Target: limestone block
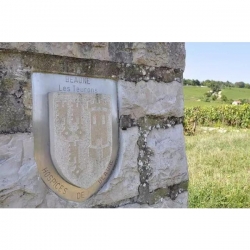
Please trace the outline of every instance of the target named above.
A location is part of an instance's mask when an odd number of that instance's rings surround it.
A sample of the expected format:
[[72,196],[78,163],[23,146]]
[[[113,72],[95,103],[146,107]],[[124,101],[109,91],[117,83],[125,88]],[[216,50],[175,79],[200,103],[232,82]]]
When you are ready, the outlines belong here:
[[[75,207],[71,204],[74,204],[74,202],[70,202],[62,199],[53,192],[52,190],[48,189],[47,190],[46,195],[42,203],[37,207],[42,208],[58,208]],[[75,203],[78,204],[80,203]]]
[[178,195],[176,199],[174,200],[170,199],[169,197],[165,198],[163,198],[159,199],[156,203],[150,206],[150,207],[155,208],[187,208],[188,200],[188,193],[187,191]]
[[45,43],[37,42],[24,42],[26,43],[18,42],[11,43],[0,43],[0,48],[3,49],[23,51],[55,55],[72,57],[79,58],[93,59],[104,60],[109,58],[108,47],[108,43],[94,42],[73,42],[55,43],[49,42]]
[[[181,82],[183,71],[185,67],[185,48],[184,43],[128,43],[83,42],[79,43],[0,43],[0,96],[0,133],[17,133],[6,135],[0,134],[0,207],[75,207],[122,206],[138,196],[138,188],[140,184],[140,176],[138,170],[138,163],[139,149],[137,144],[139,135],[137,126],[119,132],[120,151],[113,171],[104,186],[95,194],[87,200],[81,203],[66,201],[59,197],[45,185],[40,176],[33,156],[34,154],[33,135],[26,132],[31,132],[32,106],[31,77],[32,72],[50,72],[95,77],[118,79],[118,103],[119,115],[130,115],[135,119],[147,116],[152,116],[145,122],[168,117],[182,117],[184,112],[182,83]],[[145,147],[149,147],[154,153],[149,159],[152,170],[152,175],[149,179],[149,187],[151,192],[156,189],[177,184],[188,179],[182,124],[166,129],[158,129],[154,127],[152,131],[145,131]],[[173,201],[169,198],[164,198],[151,207],[180,207],[185,206],[187,197],[184,192]],[[147,205],[133,204],[140,207],[150,207]],[[15,53],[19,50],[23,53]]]
[[143,81],[136,83],[119,80],[118,85],[118,95],[119,115],[127,115],[131,114],[132,118],[136,118],[137,119],[146,115],[150,115],[170,117],[171,116],[179,117],[183,116],[183,104],[183,95],[182,84],[176,81],[169,83],[156,82],[151,80],[147,82]]
[[118,159],[114,169],[110,177],[107,182],[103,187],[98,193],[95,198],[98,203],[102,202],[107,204],[134,197],[138,195],[138,187],[140,184],[139,174],[137,165],[137,161],[139,150],[137,143],[139,133],[138,132],[138,127],[134,127],[127,130],[120,130],[120,146]]
[[[29,134],[0,135],[0,207],[91,207],[101,205],[108,205],[118,203],[122,200],[132,198],[138,195],[139,175],[137,168],[137,159],[139,151],[137,146],[138,132],[138,128],[134,127],[124,131],[120,130],[120,140],[121,144],[118,159],[115,168],[107,182],[98,193],[86,201],[81,203],[72,202],[63,200],[46,187],[39,175],[33,156],[33,136]],[[161,187],[175,184],[188,179],[185,154],[182,155],[184,149],[182,131],[182,126],[178,124],[175,128],[154,130],[149,133],[148,138],[148,145],[155,153],[151,158],[151,165],[153,174],[149,181],[151,190]],[[167,199],[157,203],[150,207],[185,207],[186,201],[183,197],[183,202],[179,202],[180,197],[184,194],[179,194],[176,200]],[[138,207],[147,207],[147,205],[141,205]]]
[[172,200],[168,197],[162,198],[158,200],[155,204],[151,205],[135,203],[123,205],[118,208],[187,208],[188,200],[188,192],[184,192],[180,194],[179,194],[175,200]]
[[150,43],[142,42],[138,43],[128,42],[111,43],[99,42],[85,42],[47,43],[33,43],[29,42],[23,43],[14,42],[12,43],[0,43],[0,49],[14,50],[55,55],[70,57],[89,59],[95,59],[105,61],[110,61],[131,64],[131,63],[156,67],[164,67],[184,70],[185,66],[185,43],[170,43],[166,42],[158,43]]
[[170,43],[162,42],[154,43],[150,42],[152,43],[133,43],[133,63],[137,64],[141,64],[158,67],[164,67],[175,68],[175,69],[179,68],[183,70],[184,70],[185,66],[185,44],[183,43]]
[[31,100],[31,95],[30,86],[28,83],[27,71],[25,67],[21,67],[21,62],[20,58],[12,58],[8,60],[1,58],[0,61],[0,115],[0,132],[4,133],[23,132],[29,132],[30,117],[26,116],[31,114],[30,110],[31,106],[30,107]]
[[149,179],[149,185],[150,191],[154,190],[161,187],[171,186],[182,182],[188,180],[188,174],[187,161],[185,151],[185,145],[183,133],[183,125],[177,125],[171,128],[165,129],[155,129],[150,132],[147,138],[147,146],[152,150],[154,155],[150,157],[150,165],[152,169],[152,175]]
[[20,134],[0,135],[0,207],[35,207],[41,203],[45,195],[46,187],[42,181],[39,177],[33,155],[33,135],[24,133],[26,134]]

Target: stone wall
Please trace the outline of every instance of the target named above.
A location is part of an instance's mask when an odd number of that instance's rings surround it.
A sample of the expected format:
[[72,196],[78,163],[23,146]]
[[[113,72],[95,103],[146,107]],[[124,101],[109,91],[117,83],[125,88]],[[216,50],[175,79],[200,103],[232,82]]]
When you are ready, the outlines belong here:
[[[0,43],[0,207],[117,207],[126,208],[163,207],[176,208],[187,207],[187,194],[188,174],[182,123],[183,119],[183,95],[182,84],[185,65],[185,48],[184,43]],[[51,191],[44,183],[39,175],[34,156],[34,145],[32,131],[32,107],[31,76],[32,72],[56,73],[72,75],[113,79],[117,82],[118,94],[119,135],[120,144],[118,158],[113,171],[105,185],[94,195],[85,201],[80,203],[63,200]]]

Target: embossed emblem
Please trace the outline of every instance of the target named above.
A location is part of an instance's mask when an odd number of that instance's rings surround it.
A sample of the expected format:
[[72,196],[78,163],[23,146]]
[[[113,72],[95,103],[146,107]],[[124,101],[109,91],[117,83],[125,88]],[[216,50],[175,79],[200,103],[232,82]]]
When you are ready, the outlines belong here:
[[109,95],[99,94],[57,93],[49,93],[50,119],[50,150],[53,162],[57,170],[65,180],[79,187],[85,188],[89,188],[95,181],[101,177],[111,158],[112,138],[112,126],[111,103],[111,98]]
[[33,126],[35,153],[35,158],[41,177],[48,187],[63,199],[74,201],[81,202],[87,199],[99,190],[108,178],[115,164],[118,151],[118,128],[117,97],[116,82],[112,80],[52,74],[36,73],[32,73],[32,80],[33,106]]

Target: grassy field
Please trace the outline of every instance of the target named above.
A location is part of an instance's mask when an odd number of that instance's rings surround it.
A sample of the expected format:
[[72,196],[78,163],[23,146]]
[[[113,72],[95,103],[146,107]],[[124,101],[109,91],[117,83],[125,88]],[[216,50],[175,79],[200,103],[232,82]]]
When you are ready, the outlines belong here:
[[[188,86],[184,86],[183,91],[184,89],[184,99],[185,107],[201,106],[205,106],[218,105],[216,106],[222,105],[222,102],[218,101],[206,102],[200,100],[209,89],[210,88],[204,87]],[[240,88],[230,88],[232,89],[227,88],[222,90],[222,94],[226,95],[227,98],[235,100],[240,99],[250,99],[250,89]]]
[[[206,130],[199,128],[198,133],[194,136],[186,136],[186,152],[188,160],[189,172],[189,208],[250,208],[250,130],[239,130],[227,128],[224,130],[211,130],[211,128]],[[219,106],[224,104],[220,101],[216,101],[206,102],[201,100],[203,95],[210,89],[205,87],[184,86],[184,97],[185,107],[204,106]],[[233,88],[231,89],[223,89],[222,94],[226,95],[228,99],[250,99],[250,89]]]
[[218,130],[208,131],[199,131],[197,135],[185,137],[186,143],[186,150],[189,168],[189,208],[250,208],[250,139],[250,130],[230,130],[232,131],[222,132]]

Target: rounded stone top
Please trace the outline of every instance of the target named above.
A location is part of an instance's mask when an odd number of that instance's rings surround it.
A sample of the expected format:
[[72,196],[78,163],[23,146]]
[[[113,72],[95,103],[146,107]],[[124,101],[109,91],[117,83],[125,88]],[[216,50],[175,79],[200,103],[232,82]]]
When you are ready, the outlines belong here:
[[164,67],[185,70],[185,58],[186,54],[185,49],[185,43],[179,42],[173,43],[175,42],[109,42],[111,43],[103,42],[60,42],[56,43],[48,42],[44,43],[36,42],[27,42],[25,43],[21,42],[3,43],[0,43],[0,50],[13,50],[54,55],[87,59],[95,59],[105,61],[111,61],[120,63],[135,64],[157,67]]

